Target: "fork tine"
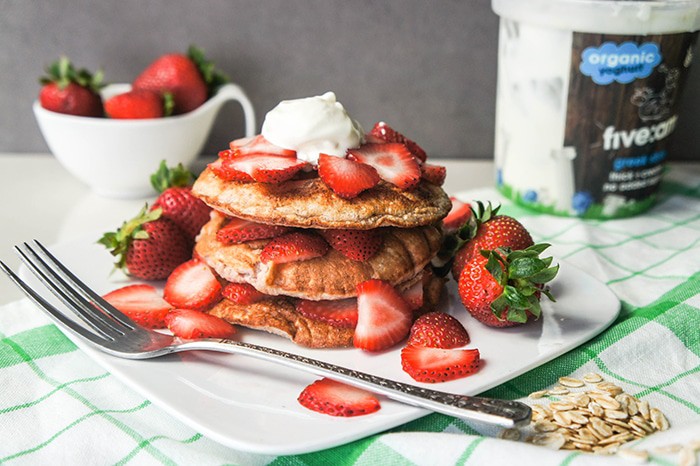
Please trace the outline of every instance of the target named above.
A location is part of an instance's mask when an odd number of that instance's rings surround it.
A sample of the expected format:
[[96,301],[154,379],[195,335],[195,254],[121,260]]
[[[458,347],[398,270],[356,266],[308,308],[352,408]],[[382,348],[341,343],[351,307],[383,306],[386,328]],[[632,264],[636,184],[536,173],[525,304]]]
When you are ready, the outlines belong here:
[[4,262],[0,261],[0,268],[17,286],[55,322],[60,326],[79,335],[80,336],[98,345],[103,345],[108,342],[96,334],[79,325],[49,303],[36,293],[7,266]]
[[24,249],[15,245],[15,249],[19,254],[21,259],[29,268],[32,272],[49,290],[70,308],[76,311],[80,318],[94,330],[104,337],[109,339],[114,340],[116,336],[123,335],[124,332],[114,327],[104,320],[104,315],[101,317],[97,316],[98,311],[73,291],[65,282],[55,275],[55,274],[31,248],[27,243],[23,243]]
[[125,326],[130,329],[135,329],[140,328],[131,319],[106,301],[79,279],[67,268],[44,246],[37,240],[32,241],[41,251],[44,258],[49,260],[52,264],[62,272],[64,278],[74,285],[73,286],[77,292],[81,294],[84,298],[93,303],[104,312]]

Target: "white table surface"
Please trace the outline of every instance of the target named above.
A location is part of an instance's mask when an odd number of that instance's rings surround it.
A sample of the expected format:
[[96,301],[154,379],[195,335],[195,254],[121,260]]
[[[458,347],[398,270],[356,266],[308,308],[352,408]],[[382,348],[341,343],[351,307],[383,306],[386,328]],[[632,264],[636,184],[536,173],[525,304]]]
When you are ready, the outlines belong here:
[[[146,201],[151,203],[153,198],[122,200],[101,198],[63,169],[53,156],[45,154],[0,154],[0,170],[3,180],[0,186],[0,259],[16,271],[20,263],[12,249],[15,244],[36,239],[47,245],[63,242],[82,236],[89,232],[97,232],[95,240],[99,238],[99,233],[116,229],[123,221],[133,217]],[[444,187],[448,193],[492,185],[494,164],[489,160],[448,160],[432,159],[432,163],[446,165],[447,177]],[[0,305],[23,297],[22,293],[4,276],[0,276]],[[202,166],[212,159],[204,158],[198,164]]]

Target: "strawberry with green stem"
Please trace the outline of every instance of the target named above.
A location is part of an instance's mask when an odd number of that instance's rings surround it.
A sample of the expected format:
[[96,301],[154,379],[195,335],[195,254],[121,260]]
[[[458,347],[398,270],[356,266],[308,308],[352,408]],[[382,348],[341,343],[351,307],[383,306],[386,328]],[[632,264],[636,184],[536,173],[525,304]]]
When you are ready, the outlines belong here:
[[559,265],[552,266],[553,257],[539,258],[540,254],[551,245],[542,243],[533,245],[523,250],[515,250],[505,247],[500,247],[493,250],[481,250],[479,256],[474,256],[463,266],[458,282],[459,295],[467,311],[478,320],[487,325],[495,327],[506,327],[526,323],[531,317],[539,318],[541,311],[540,299],[542,294],[552,301],[556,301],[546,285],[557,275]]
[[190,244],[180,228],[176,224],[165,218],[161,218],[162,210],[158,208],[149,212],[147,204],[136,217],[124,223],[117,231],[105,233],[97,242],[108,248],[113,256],[117,257],[115,268],[123,270],[131,276],[147,280],[158,280],[167,278],[176,267],[191,258],[191,249]]
[[211,208],[191,193],[191,186],[194,175],[181,164],[173,168],[168,168],[166,163],[163,159],[158,169],[151,177],[151,184],[160,194],[154,203],[151,209],[161,209],[163,217],[175,223],[183,232],[189,241],[193,242],[203,225],[209,221]]
[[228,81],[227,77],[215,68],[214,64],[206,59],[202,49],[190,45],[187,55],[176,53],[162,55],[150,64],[133,82],[133,89],[145,89],[163,94],[168,92],[173,96],[174,104],[173,114],[180,114],[190,112],[204,103],[222,85]]
[[171,94],[167,93],[161,94],[149,90],[139,89],[135,89],[112,97],[105,101],[104,106],[106,117],[114,119],[144,119],[161,118],[171,115],[174,103]]
[[77,116],[96,117],[103,117],[103,112],[102,100],[99,92],[104,86],[102,81],[103,75],[101,70],[93,74],[85,69],[76,69],[68,58],[64,56],[49,66],[46,70],[47,75],[39,79],[42,86],[39,96],[39,101],[42,107],[51,111]]

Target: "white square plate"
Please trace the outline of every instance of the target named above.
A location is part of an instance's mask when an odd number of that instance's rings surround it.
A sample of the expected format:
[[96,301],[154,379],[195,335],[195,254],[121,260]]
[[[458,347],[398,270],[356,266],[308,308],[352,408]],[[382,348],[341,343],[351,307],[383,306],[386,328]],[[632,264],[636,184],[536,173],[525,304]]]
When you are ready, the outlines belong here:
[[[235,449],[257,453],[278,455],[310,452],[343,444],[403,424],[429,413],[425,411],[381,397],[381,410],[370,415],[348,418],[337,418],[313,412],[299,405],[296,399],[300,391],[318,377],[243,356],[206,352],[187,352],[151,360],[140,361],[121,359],[103,353],[69,334],[70,338],[93,359],[139,393],[191,427],[220,443]],[[401,369],[400,344],[388,351],[375,354],[353,349],[318,350],[299,347],[280,337],[243,329],[237,335],[245,341],[307,356],[406,383],[412,383],[448,392],[476,395],[549,361],[595,336],[613,322],[619,311],[619,301],[607,287],[586,273],[562,261],[559,276],[550,284],[557,303],[543,302],[543,317],[538,321],[516,328],[496,329],[485,326],[468,316],[459,300],[454,281],[449,282],[447,311],[458,318],[466,327],[471,337],[469,348],[478,348],[484,363],[479,372],[467,378],[440,384],[417,384]],[[117,272],[110,277],[112,258],[92,237],[50,247],[52,252],[100,295],[131,282]],[[32,283],[36,283],[24,267],[21,275]]]

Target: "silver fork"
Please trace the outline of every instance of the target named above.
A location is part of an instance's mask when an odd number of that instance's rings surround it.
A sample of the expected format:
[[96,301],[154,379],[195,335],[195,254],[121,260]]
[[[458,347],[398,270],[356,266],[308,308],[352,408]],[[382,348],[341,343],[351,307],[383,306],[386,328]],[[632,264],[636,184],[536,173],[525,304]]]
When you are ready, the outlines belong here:
[[471,421],[509,428],[528,425],[532,410],[525,404],[515,401],[484,398],[443,392],[395,381],[302,356],[248,343],[227,339],[184,340],[140,327],[125,315],[109,304],[82,282],[36,240],[33,246],[26,243],[14,247],[21,259],[38,279],[87,325],[82,325],[49,303],[21,279],[5,264],[0,261],[0,267],[20,289],[65,331],[71,332],[85,339],[98,349],[113,356],[130,359],[148,359],[172,353],[193,350],[208,350],[246,355],[337,380],[387,397],[403,403]]

